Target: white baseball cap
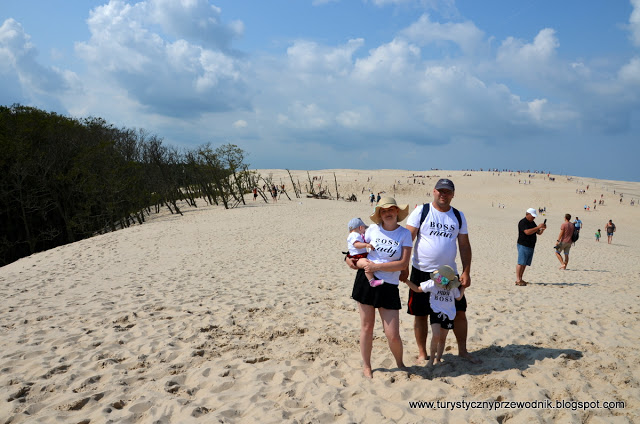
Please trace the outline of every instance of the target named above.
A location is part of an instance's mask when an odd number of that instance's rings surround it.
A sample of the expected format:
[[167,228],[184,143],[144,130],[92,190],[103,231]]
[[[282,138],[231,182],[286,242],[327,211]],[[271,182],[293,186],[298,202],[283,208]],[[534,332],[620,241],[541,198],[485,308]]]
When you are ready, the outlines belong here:
[[536,209],[532,208],[528,208],[530,209],[527,209],[526,213],[530,214],[535,218],[537,217],[537,213]]

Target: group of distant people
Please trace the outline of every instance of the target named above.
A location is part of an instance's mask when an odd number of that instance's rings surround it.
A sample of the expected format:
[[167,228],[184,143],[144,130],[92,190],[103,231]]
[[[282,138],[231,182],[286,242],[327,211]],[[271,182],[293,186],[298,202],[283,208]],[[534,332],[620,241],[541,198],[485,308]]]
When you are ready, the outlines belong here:
[[[529,283],[524,281],[522,277],[527,266],[531,266],[535,246],[537,240],[537,236],[543,234],[547,227],[546,218],[542,224],[535,224],[534,219],[538,217],[537,212],[534,208],[528,208],[524,217],[518,222],[518,238],[517,243],[518,255],[518,259],[516,267],[516,280],[515,284],[518,286],[525,286]],[[566,213],[564,221],[561,225],[558,238],[554,247],[556,256],[560,263],[560,269],[566,270],[569,260],[569,253],[572,246],[578,240],[580,232],[583,226],[582,221],[576,216],[575,221],[571,223],[571,215]],[[604,225],[608,240],[608,244],[611,244],[613,236],[616,230],[616,226],[611,219]],[[595,233],[596,242],[600,242],[601,232],[599,228]]]
[[[271,195],[274,202],[277,202],[278,196],[279,193],[283,193],[285,192],[285,188],[284,183],[281,187],[279,191],[278,187],[274,184],[273,183],[271,187],[269,187],[265,184],[262,188],[263,192],[266,192],[268,188],[268,190]],[[255,202],[258,196],[258,187],[254,187],[253,190],[253,199]]]

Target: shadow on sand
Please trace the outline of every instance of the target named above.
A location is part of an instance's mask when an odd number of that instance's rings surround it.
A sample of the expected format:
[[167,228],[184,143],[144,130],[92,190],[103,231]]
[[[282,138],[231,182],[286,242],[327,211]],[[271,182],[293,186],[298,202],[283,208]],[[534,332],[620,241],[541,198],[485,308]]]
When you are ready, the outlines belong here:
[[[434,378],[455,377],[462,375],[487,375],[497,371],[516,370],[524,371],[536,362],[549,358],[553,359],[561,358],[565,363],[570,360],[580,360],[583,356],[583,352],[573,349],[558,349],[525,345],[511,345],[503,346],[491,346],[472,352],[475,358],[482,360],[482,364],[473,364],[469,361],[452,354],[443,355],[444,362],[431,368],[419,365],[410,366],[406,369],[412,378],[419,377],[430,380]],[[374,370],[380,372],[398,371],[397,368],[389,369],[379,368]]]
[[560,282],[548,283],[544,282],[538,283],[533,283],[531,282],[527,285],[534,286],[564,286],[568,287],[577,286],[591,286],[591,284],[585,283],[571,282]]

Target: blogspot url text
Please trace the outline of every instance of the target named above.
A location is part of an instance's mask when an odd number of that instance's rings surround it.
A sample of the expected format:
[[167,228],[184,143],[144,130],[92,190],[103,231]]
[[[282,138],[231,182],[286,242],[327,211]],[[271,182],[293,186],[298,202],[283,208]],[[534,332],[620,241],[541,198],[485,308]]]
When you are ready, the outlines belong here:
[[445,409],[453,411],[457,409],[461,410],[480,409],[494,410],[507,409],[569,409],[573,411],[581,410],[583,411],[595,409],[624,409],[627,405],[622,401],[576,401],[554,400],[530,401],[443,401],[437,400],[435,401],[409,401],[409,407],[412,409]]

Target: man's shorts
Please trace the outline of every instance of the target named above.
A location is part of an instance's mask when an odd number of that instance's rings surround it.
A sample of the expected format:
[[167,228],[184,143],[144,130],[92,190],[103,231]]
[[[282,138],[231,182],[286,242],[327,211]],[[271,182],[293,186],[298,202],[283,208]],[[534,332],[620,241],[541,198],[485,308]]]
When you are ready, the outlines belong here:
[[450,330],[454,329],[454,321],[449,319],[447,315],[443,313],[432,312],[429,314],[430,318],[430,325],[436,324],[440,324],[442,329]]
[[518,256],[518,265],[521,265],[530,266],[531,264],[534,251],[534,248],[527,247],[519,244],[517,244]]
[[568,255],[571,248],[572,243],[570,242],[562,242],[561,244],[560,242],[556,250],[557,253],[561,253],[563,250],[565,255]]
[[[408,307],[407,312],[408,314],[416,316],[427,316],[433,312],[430,305],[430,293],[419,293],[409,289]],[[417,285],[430,279],[430,273],[422,271],[412,266],[410,281]],[[467,309],[466,295],[459,300],[455,300],[456,311],[461,311],[465,312]]]

